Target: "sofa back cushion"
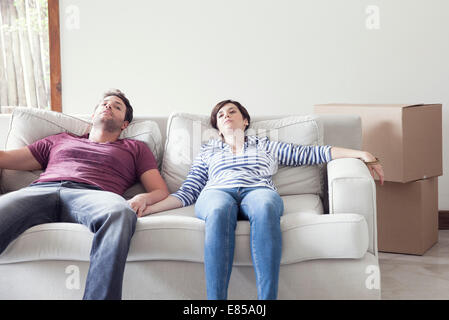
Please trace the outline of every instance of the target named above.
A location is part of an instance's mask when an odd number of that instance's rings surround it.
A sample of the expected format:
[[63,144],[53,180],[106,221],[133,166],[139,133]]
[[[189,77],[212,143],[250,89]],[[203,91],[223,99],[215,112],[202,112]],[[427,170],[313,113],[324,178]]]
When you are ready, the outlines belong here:
[[[9,131],[7,136],[5,149],[9,150],[23,147],[48,136],[64,132],[68,132],[80,136],[89,133],[91,126],[91,122],[61,113],[32,108],[19,107],[21,108],[15,108],[10,121]],[[129,138],[144,141],[152,151],[160,167],[163,149],[161,135],[159,128],[156,123],[150,120],[132,122],[121,134],[119,138]],[[33,171],[2,170],[1,186],[4,193],[17,190],[30,184],[40,176],[41,170]],[[145,191],[141,183],[137,183],[125,192],[125,198],[129,198],[138,193]]]
[[[200,150],[201,145],[211,139],[219,138],[218,131],[209,126],[209,116],[180,113],[174,113],[169,118],[167,126],[167,135],[161,173],[166,182],[170,192],[175,192],[183,183],[195,158]],[[259,121],[253,121],[247,131],[248,135],[268,136],[270,140],[305,145],[322,145],[323,130],[317,116],[311,115],[309,116],[290,116],[278,119]],[[288,167],[280,165],[278,171],[273,177],[273,181],[277,188],[280,195],[309,194],[322,194],[322,178],[319,166],[308,166]]]

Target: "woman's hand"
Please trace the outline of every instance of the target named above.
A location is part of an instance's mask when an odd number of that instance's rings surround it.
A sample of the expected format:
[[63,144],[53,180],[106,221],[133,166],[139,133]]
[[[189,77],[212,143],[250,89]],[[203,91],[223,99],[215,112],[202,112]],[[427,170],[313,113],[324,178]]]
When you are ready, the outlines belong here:
[[169,195],[168,197],[161,201],[148,205],[136,215],[139,217],[142,217],[151,214],[163,211],[170,210],[177,208],[179,208],[183,206],[182,202],[177,198],[175,196]]
[[156,213],[154,209],[153,209],[151,205],[147,206],[146,207],[142,212],[137,215],[139,218],[148,215],[155,213]]
[[132,209],[136,212],[137,216],[140,217],[146,208],[147,206],[146,194],[139,194],[127,201]]
[[[365,162],[373,178],[374,179],[376,173],[380,180],[380,184],[383,185],[384,179],[384,174],[383,169],[379,161],[369,152],[352,149],[343,148],[337,147],[331,147],[331,155],[332,159],[347,158],[356,158],[360,159]],[[372,164],[366,163],[367,162],[375,162]]]
[[[375,178],[375,174],[377,174],[380,180],[380,184],[383,185],[384,179],[384,174],[383,169],[380,163],[380,162],[372,164],[367,163],[366,165],[370,171],[371,176],[372,174],[373,179]],[[368,152],[364,152],[361,158],[365,163],[368,162],[374,162],[378,159]]]

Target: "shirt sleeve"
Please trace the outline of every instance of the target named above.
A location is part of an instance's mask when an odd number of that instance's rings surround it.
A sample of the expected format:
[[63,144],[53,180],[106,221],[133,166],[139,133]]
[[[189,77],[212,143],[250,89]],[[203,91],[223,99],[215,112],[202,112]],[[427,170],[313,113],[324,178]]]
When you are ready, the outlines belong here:
[[196,202],[197,199],[202,190],[205,186],[208,180],[208,165],[203,161],[202,152],[196,158],[188,174],[186,179],[180,188],[176,192],[171,195],[176,197],[182,202],[183,206],[188,206]]
[[158,169],[157,162],[154,156],[154,155],[148,146],[144,143],[140,141],[138,141],[137,146],[138,150],[136,158],[136,170],[137,178],[140,179],[141,175],[147,171],[150,170],[154,169]]
[[332,160],[331,155],[331,146],[325,145],[326,146],[316,145],[297,145],[290,143],[271,141],[267,140],[266,149],[274,155],[278,159],[278,163],[282,165],[290,166],[313,165],[321,164],[326,163]]
[[47,137],[39,140],[27,146],[30,151],[36,160],[38,161],[44,171],[46,168],[50,157],[50,153],[55,141],[55,136],[49,136]]

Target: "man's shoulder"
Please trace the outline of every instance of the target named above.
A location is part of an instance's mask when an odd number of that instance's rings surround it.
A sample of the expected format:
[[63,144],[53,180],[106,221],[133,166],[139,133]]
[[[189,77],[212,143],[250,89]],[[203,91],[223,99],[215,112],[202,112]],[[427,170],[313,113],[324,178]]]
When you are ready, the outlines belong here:
[[49,135],[48,137],[65,138],[70,138],[68,137],[75,138],[83,138],[87,137],[87,134],[83,136],[80,136],[70,132],[62,132],[57,134]]
[[130,146],[141,147],[147,147],[146,143],[145,143],[142,141],[130,138],[124,138],[119,140],[123,141],[122,142],[122,143]]
[[59,133],[46,136],[40,139],[41,140],[55,141],[64,140],[70,138],[78,138],[80,137],[76,135],[68,132],[63,132]]
[[88,138],[88,134],[85,134],[80,136],[70,132],[64,132],[56,135],[61,135],[61,137],[65,137],[69,138],[67,137],[78,139],[86,139]]
[[144,142],[143,141],[137,140],[130,138],[124,138],[119,140],[121,140],[121,145],[128,149],[132,150],[134,152],[142,152],[148,151],[152,152],[150,147]]

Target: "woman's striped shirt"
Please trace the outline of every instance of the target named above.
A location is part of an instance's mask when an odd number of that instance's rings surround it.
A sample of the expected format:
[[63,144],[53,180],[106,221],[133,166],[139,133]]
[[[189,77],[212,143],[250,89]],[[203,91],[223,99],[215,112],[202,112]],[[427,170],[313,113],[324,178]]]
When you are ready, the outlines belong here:
[[180,189],[171,195],[181,200],[184,207],[193,204],[197,199],[202,190],[214,188],[253,187],[264,186],[276,190],[271,177],[277,172],[278,164],[288,166],[314,165],[329,162],[331,158],[331,146],[297,145],[289,143],[270,141],[267,137],[247,136],[242,154],[234,154],[228,144],[220,140],[211,140],[203,145],[190,170],[186,179]]

